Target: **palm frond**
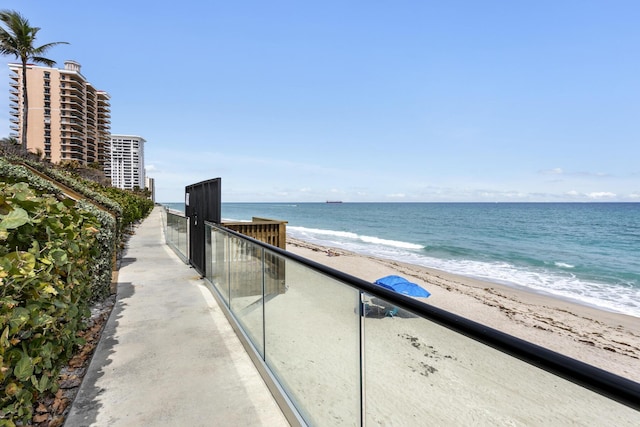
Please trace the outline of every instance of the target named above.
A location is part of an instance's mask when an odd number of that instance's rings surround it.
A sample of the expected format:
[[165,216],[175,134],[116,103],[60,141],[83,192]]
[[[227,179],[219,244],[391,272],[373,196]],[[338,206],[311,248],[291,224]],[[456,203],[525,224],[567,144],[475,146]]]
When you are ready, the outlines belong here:
[[47,58],[34,56],[31,56],[30,59],[33,63],[43,64],[49,67],[53,67],[56,63],[56,61]]

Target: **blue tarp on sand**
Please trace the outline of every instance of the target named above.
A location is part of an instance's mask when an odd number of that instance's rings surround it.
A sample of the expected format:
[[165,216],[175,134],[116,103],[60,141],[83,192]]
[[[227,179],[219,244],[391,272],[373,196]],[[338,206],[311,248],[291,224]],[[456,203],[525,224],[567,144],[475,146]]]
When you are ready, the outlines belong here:
[[432,294],[417,284],[410,282],[406,279],[400,276],[394,275],[390,275],[376,280],[374,284],[381,286],[394,291],[398,293],[414,297],[418,297],[427,298]]

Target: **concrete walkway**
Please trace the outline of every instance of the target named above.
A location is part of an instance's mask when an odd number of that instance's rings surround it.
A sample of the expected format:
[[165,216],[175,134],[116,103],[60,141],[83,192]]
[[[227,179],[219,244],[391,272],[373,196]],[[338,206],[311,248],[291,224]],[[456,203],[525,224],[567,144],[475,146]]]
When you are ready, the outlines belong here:
[[65,423],[65,427],[98,426],[285,426],[289,425],[224,315],[197,272],[182,262],[164,242],[161,219],[161,208],[156,207],[149,216],[136,230],[128,245],[119,274],[117,300],[82,384]]

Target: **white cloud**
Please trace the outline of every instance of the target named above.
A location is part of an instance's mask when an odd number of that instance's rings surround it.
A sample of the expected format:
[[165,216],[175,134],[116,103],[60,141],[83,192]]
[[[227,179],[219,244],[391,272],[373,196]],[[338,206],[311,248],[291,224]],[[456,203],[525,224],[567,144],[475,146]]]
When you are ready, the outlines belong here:
[[587,177],[605,178],[613,176],[609,173],[603,172],[578,171],[566,171],[561,168],[554,168],[552,169],[542,170],[538,173],[545,175],[559,175],[577,177]]
[[615,198],[616,194],[615,193],[607,192],[591,192],[593,193],[588,193],[586,196],[590,198],[596,199],[611,198]]
[[552,168],[554,169],[542,170],[540,172],[541,174],[548,175],[560,175],[564,174],[564,172],[562,168]]

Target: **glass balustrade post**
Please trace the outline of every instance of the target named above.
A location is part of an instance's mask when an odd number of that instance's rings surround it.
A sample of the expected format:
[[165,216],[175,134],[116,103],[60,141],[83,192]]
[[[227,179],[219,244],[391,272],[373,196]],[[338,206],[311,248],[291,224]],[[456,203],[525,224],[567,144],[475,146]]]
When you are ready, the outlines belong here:
[[360,367],[359,371],[360,381],[360,418],[359,423],[361,426],[365,426],[366,404],[366,369],[365,346],[365,329],[366,325],[365,294],[360,290],[358,294],[358,302],[357,300],[359,316],[359,355]]
[[265,312],[266,294],[266,273],[265,256],[265,252],[264,248],[261,248],[262,270],[262,303],[261,307],[262,319],[262,332],[261,330],[262,346],[263,351],[262,354],[262,359],[265,360],[265,355],[267,351],[266,344],[266,336],[265,331],[267,327],[266,320]]

